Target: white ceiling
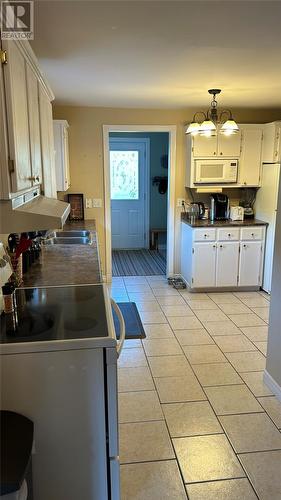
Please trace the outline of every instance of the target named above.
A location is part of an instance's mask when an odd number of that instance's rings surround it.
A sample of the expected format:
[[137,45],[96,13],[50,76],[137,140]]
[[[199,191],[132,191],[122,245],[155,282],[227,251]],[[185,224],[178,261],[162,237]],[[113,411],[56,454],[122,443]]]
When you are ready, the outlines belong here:
[[63,104],[92,106],[178,108],[202,105],[206,107],[209,102],[207,89],[213,87],[223,88],[223,92],[219,98],[219,104],[235,107],[281,107],[281,1],[259,0],[245,0],[121,1],[66,0],[54,1],[37,0],[35,7],[35,39],[32,44],[56,97],[56,102]]

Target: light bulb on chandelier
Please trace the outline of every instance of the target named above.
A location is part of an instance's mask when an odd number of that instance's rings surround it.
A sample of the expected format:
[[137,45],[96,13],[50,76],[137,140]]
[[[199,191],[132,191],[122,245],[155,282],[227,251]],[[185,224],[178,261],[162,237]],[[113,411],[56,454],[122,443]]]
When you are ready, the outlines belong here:
[[[218,115],[216,95],[222,91],[219,89],[209,89],[208,91],[213,97],[210,107],[206,113],[202,111],[197,112],[194,114],[192,122],[188,126],[186,130],[186,134],[197,135],[201,135],[207,137],[215,136],[218,132],[225,135],[225,136],[229,136],[238,132],[239,128],[237,124],[233,118],[231,111],[228,109],[222,110],[222,112]],[[201,122],[196,120],[196,116],[200,114],[204,116],[204,120]],[[223,115],[227,115],[226,119],[227,120],[223,121]]]

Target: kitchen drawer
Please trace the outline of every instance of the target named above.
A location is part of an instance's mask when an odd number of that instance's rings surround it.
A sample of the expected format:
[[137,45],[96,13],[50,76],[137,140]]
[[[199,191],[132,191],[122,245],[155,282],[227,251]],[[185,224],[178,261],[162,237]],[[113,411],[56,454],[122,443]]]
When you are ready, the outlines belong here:
[[212,228],[201,228],[199,229],[194,229],[194,233],[193,237],[194,241],[215,241],[216,239],[216,229]]
[[243,227],[241,230],[241,240],[262,240],[263,238],[263,226],[256,226],[258,227],[253,226],[251,227]]
[[229,227],[227,228],[222,228],[217,230],[217,240],[220,241],[226,241],[239,240],[240,238],[240,229],[238,228]]

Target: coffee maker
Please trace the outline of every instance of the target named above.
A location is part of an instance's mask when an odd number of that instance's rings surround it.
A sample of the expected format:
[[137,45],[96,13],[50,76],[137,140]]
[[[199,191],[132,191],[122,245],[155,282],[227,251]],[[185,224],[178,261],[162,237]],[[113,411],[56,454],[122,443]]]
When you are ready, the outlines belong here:
[[211,195],[210,215],[210,219],[211,221],[220,220],[227,220],[229,217],[229,200],[227,195],[220,193]]

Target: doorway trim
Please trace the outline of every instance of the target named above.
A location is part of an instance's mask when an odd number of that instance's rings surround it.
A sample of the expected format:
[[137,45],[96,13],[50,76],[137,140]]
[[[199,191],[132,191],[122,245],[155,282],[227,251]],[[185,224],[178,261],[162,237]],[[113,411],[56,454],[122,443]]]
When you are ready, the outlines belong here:
[[[150,210],[150,176],[150,139],[142,137],[135,138],[131,137],[125,137],[124,139],[120,137],[109,137],[109,144],[112,140],[112,142],[117,144],[126,142],[130,143],[141,143],[145,145],[145,153],[144,162],[145,166],[144,179],[144,221],[145,243],[145,248],[149,248],[149,233],[150,213],[149,208]],[[111,192],[110,197],[111,199]]]
[[167,256],[166,275],[171,277],[174,273],[175,237],[175,181],[176,159],[176,137],[177,125],[103,125],[104,175],[104,189],[105,211],[104,219],[105,227],[105,252],[106,282],[112,282],[112,255],[111,232],[111,210],[110,187],[110,170],[109,147],[110,132],[169,132],[169,157],[168,180],[167,226]]

